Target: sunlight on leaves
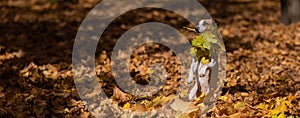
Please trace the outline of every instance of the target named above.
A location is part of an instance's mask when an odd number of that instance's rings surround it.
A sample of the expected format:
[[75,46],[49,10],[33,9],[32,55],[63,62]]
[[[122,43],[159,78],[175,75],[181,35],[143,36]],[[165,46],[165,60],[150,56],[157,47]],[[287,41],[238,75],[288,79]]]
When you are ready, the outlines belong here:
[[269,99],[265,101],[267,102],[260,103],[257,107],[257,108],[268,111],[268,116],[274,118],[284,118],[286,117],[284,113],[289,111],[292,107],[293,109],[293,104],[291,102],[292,99],[288,99],[292,97],[286,97],[282,98],[278,97],[275,99]]

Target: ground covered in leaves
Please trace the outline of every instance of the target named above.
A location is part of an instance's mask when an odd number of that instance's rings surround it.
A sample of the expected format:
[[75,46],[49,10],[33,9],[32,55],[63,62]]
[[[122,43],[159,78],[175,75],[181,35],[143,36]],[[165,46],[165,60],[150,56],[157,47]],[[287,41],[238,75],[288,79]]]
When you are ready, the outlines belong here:
[[[28,116],[35,117],[92,117],[77,93],[74,83],[71,68],[72,47],[77,30],[81,22],[87,14],[99,1],[95,0],[79,1],[79,3],[52,1],[34,0],[29,2],[6,0],[0,2],[1,19],[0,24],[0,81],[0,112],[12,113],[17,117],[24,117]],[[267,117],[276,116],[280,117],[299,116],[300,110],[300,22],[286,26],[280,23],[280,8],[279,1],[267,0],[238,0],[222,1],[215,0],[208,2],[202,2],[214,18],[220,21],[219,30],[223,37],[227,52],[226,78],[221,96],[213,109],[205,115],[209,117]],[[117,87],[110,71],[110,57],[114,44],[121,34],[130,28],[142,22],[153,21],[158,21],[166,23],[179,29],[188,23],[183,19],[169,12],[162,12],[157,9],[146,9],[138,11],[133,11],[133,15],[125,15],[116,19],[104,34],[99,44],[96,55],[96,73],[104,91],[114,102],[125,109],[132,109],[142,112],[160,107],[167,99],[171,99],[178,89],[179,81],[185,78],[179,78],[179,63],[175,56],[169,48],[158,44],[149,44],[139,47],[131,58],[130,63],[130,73],[134,81],[141,84],[148,84],[150,80],[147,68],[154,63],[161,63],[166,67],[167,77],[167,82],[162,91],[152,97],[146,98],[136,98],[123,92]],[[197,117],[194,113],[189,116]]]

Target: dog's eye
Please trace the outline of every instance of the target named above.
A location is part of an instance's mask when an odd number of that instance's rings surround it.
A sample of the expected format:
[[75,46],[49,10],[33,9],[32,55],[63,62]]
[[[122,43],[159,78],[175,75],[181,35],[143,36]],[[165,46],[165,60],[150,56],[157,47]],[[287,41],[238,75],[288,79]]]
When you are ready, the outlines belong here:
[[205,21],[201,24],[204,26],[209,25],[209,23]]

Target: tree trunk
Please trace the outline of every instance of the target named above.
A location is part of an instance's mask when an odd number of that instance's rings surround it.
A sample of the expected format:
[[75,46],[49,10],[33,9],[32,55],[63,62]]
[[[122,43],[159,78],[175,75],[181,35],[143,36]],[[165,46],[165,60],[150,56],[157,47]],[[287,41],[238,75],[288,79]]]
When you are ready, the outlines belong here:
[[295,22],[300,21],[300,0],[280,0],[281,4],[281,22],[282,22],[287,25]]

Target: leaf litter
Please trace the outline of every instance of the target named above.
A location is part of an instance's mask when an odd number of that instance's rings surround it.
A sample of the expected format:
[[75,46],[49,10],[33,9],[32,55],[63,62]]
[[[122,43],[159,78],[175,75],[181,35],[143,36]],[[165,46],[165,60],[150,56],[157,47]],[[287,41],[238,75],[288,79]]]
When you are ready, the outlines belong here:
[[[259,117],[298,118],[300,113],[300,78],[300,23],[295,23],[288,26],[282,25],[279,20],[280,14],[279,1],[267,0],[263,1],[255,0],[248,1],[238,0],[227,2],[223,1],[207,2],[201,0],[213,17],[220,21],[219,30],[223,37],[227,52],[227,60],[225,85],[222,90],[223,93],[212,110],[202,117]],[[1,74],[0,93],[1,113],[13,114],[17,117],[46,117],[50,116],[65,117],[93,117],[79,97],[73,82],[71,68],[71,59],[73,40],[81,21],[91,8],[99,2],[98,0],[90,0],[81,4],[59,3],[51,3],[40,1],[34,1],[27,4],[16,2],[1,1],[1,28],[1,32],[5,32],[0,38],[0,58]],[[175,98],[175,102],[170,106],[178,110],[183,102],[178,100],[172,95],[177,91],[180,79],[177,75],[179,71],[175,56],[166,47],[159,45],[142,46],[133,57],[130,66],[136,81],[149,82],[148,73],[152,72],[147,68],[155,62],[161,62],[167,67],[168,79],[163,91],[155,96],[141,100],[122,91],[115,85],[109,68],[112,41],[98,43],[104,46],[97,50],[98,59],[96,69],[99,82],[106,94],[110,97],[108,102],[112,102],[127,110],[135,110],[139,112],[143,112],[153,109],[158,109],[167,101]],[[133,22],[138,23],[144,21],[162,19],[162,22],[171,22],[167,19],[177,19],[169,24],[178,27],[185,26],[181,19],[171,13],[160,14],[157,10],[144,10],[143,13],[137,13]],[[122,28],[109,27],[117,32],[104,34],[105,39],[117,39],[117,34],[134,25],[124,21],[127,17],[119,17]],[[109,116],[103,112],[107,106],[99,107],[95,103],[99,118]],[[198,117],[193,108],[188,114],[176,114],[177,117]],[[86,93],[91,97],[95,95],[87,88]],[[225,10],[220,13],[219,6],[226,6]],[[202,100],[200,98],[195,104],[201,104]],[[138,19],[148,13],[147,18]],[[122,111],[118,108],[114,109],[116,113]],[[31,32],[38,32],[36,35]],[[132,19],[133,15],[128,17]]]

